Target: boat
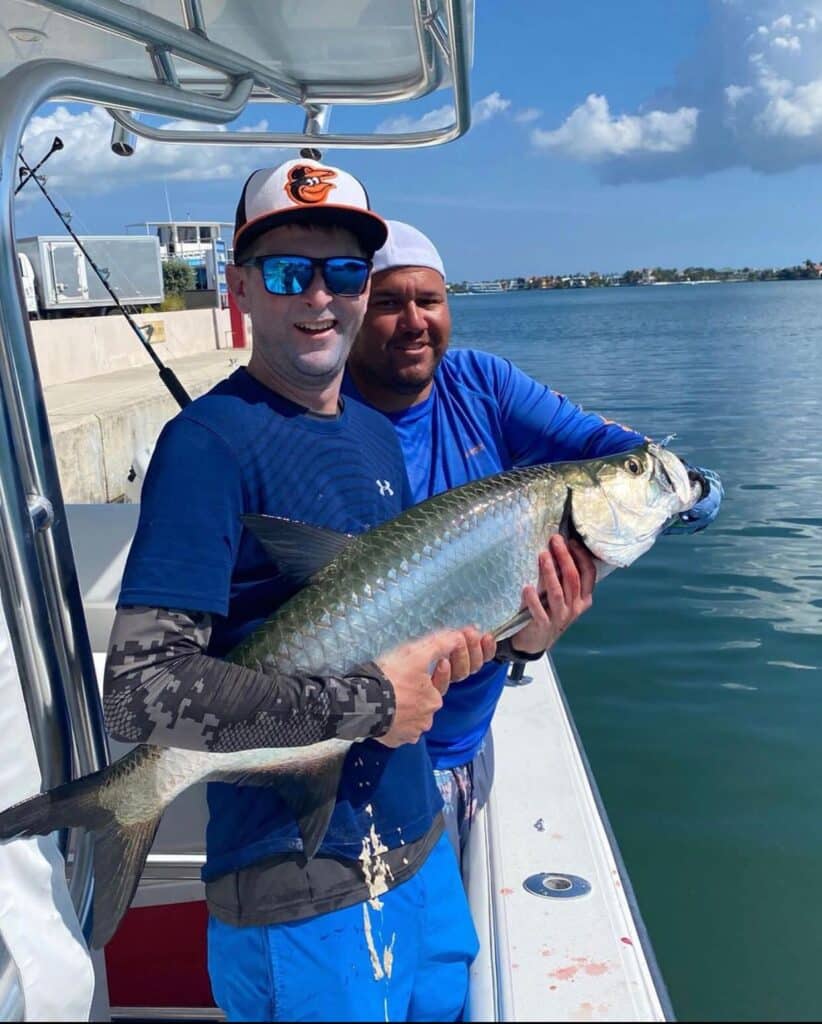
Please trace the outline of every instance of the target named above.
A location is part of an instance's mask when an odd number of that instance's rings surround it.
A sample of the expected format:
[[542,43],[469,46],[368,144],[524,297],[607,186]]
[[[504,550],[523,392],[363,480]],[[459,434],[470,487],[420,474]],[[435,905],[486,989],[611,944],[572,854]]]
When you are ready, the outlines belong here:
[[[263,32],[252,6],[237,0],[5,0],[0,26],[14,44],[0,56],[4,103],[0,107],[0,621],[0,683],[19,712],[14,731],[29,744],[23,758],[8,743],[0,754],[3,781],[11,771],[29,794],[98,769],[123,751],[104,735],[99,686],[116,596],[138,509],[132,504],[65,505],[18,275],[12,201],[20,142],[27,122],[39,106],[60,96],[99,104],[111,112],[114,151],[128,153],[143,138],[180,143],[296,147],[306,156],[329,148],[422,147],[454,142],[469,129],[474,6],[472,0],[384,0],[378,7],[340,0],[317,0],[290,19],[272,6]],[[629,881],[553,665],[548,657],[513,673],[494,723],[497,775],[490,801],[482,811],[469,851],[465,880],[482,950],[472,969],[468,1021],[666,1020],[674,1017]],[[96,981],[92,1020],[221,1019],[210,993],[205,965],[205,908],[201,878],[205,806],[203,790],[191,790],[166,813],[131,910],[104,954],[93,958]],[[336,133],[328,128],[333,103],[376,104],[423,99],[442,87],[452,90],[454,117],[449,125],[402,134]],[[26,1002],[28,962],[6,924],[12,913],[29,921],[32,907],[14,905],[0,907],[0,1006],[5,1020],[36,1019]],[[54,837],[69,864],[70,907],[48,904],[42,919],[89,931],[93,877],[88,836]],[[291,103],[305,116],[302,132],[223,131],[251,102]],[[162,128],[142,115],[160,115],[186,124]],[[479,294],[504,290],[499,282],[479,282]],[[59,981],[68,991],[74,979],[64,972]],[[46,956],[47,934],[34,937]]]
[[478,282],[470,282],[467,286],[467,294],[486,294],[503,292],[505,289],[500,281],[480,281]]

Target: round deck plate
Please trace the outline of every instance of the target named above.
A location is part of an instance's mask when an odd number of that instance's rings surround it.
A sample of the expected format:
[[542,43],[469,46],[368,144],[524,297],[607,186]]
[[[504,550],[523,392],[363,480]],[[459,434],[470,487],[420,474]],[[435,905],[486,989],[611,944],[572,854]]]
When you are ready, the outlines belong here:
[[579,876],[562,872],[542,872],[530,876],[524,880],[523,886],[529,893],[546,898],[568,899],[585,895],[591,891],[591,884],[585,879]]

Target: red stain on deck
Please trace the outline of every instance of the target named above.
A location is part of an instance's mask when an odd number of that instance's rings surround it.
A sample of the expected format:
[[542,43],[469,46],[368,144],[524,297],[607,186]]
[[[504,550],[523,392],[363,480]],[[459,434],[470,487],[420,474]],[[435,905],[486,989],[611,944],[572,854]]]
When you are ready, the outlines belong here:
[[630,946],[634,946],[632,941],[629,937],[625,936],[624,936],[620,938],[620,941],[625,944]]
[[581,971],[590,976],[599,976],[606,973],[610,970],[610,965],[606,962],[590,962],[587,957],[573,957],[571,966],[563,967],[551,972],[550,977],[554,977],[560,980],[571,980]]
[[500,889],[500,893],[503,895],[509,895],[513,894],[514,890],[512,888],[504,887]]

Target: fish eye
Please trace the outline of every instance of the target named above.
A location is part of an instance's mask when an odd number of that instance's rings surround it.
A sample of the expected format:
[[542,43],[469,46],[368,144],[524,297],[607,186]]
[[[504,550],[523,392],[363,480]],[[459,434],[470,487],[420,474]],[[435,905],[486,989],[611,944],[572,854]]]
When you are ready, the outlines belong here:
[[642,472],[642,467],[639,461],[636,458],[632,457],[626,460],[625,467],[632,475],[640,475]]

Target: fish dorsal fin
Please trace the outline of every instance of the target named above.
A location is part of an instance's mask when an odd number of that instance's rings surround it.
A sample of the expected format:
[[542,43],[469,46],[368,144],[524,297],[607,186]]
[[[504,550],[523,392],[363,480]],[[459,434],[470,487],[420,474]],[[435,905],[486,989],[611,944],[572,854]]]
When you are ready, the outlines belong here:
[[353,539],[353,535],[311,525],[282,517],[257,514],[242,515],[242,521],[262,545],[266,552],[281,574],[298,586],[302,585],[337,557]]

